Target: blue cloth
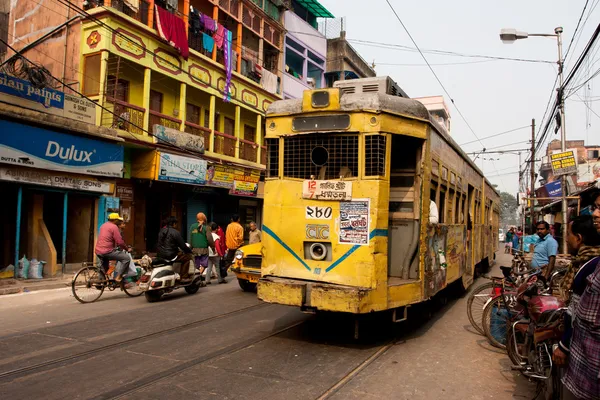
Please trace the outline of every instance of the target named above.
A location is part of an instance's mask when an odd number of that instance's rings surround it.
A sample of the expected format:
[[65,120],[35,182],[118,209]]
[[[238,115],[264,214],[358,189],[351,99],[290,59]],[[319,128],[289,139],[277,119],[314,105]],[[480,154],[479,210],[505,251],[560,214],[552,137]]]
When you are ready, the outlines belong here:
[[512,240],[512,245],[513,249],[518,250],[516,249],[520,250],[520,246],[519,239],[518,235],[514,234],[513,233]]
[[549,257],[557,255],[558,248],[558,244],[556,240],[548,233],[543,239],[541,238],[536,244],[534,249],[534,253],[532,258],[531,267],[536,268],[549,264]]
[[208,52],[212,53],[214,46],[215,43],[213,37],[210,36],[205,33],[202,33],[202,42],[204,50]]

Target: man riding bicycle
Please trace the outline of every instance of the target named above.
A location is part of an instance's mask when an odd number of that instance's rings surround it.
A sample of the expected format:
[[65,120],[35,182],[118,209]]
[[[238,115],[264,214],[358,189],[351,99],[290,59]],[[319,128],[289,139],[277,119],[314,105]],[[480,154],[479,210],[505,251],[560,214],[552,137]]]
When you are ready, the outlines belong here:
[[103,266],[103,272],[106,272],[110,260],[117,260],[117,268],[116,272],[117,276],[115,279],[118,283],[122,280],[124,272],[128,271],[131,260],[130,255],[124,250],[128,248],[121,235],[119,227],[123,222],[123,220],[118,213],[111,213],[108,217],[108,221],[101,226],[96,244],[95,253],[101,258]]

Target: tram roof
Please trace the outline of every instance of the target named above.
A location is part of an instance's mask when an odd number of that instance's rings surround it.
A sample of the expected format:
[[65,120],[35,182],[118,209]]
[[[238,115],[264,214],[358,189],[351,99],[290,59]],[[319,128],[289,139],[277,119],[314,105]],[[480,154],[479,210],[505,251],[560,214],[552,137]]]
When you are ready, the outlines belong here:
[[[411,119],[419,120],[430,124],[467,163],[481,175],[498,196],[500,194],[479,168],[437,121],[431,117],[430,113],[422,103],[416,100],[380,93],[355,93],[353,94],[342,94],[340,98],[340,108],[335,112],[353,112],[363,110],[377,112],[387,112]],[[267,117],[276,116],[285,116],[303,113],[302,106],[302,99],[289,99],[274,102],[268,108],[266,113]],[[322,112],[322,110],[315,110],[312,112]]]

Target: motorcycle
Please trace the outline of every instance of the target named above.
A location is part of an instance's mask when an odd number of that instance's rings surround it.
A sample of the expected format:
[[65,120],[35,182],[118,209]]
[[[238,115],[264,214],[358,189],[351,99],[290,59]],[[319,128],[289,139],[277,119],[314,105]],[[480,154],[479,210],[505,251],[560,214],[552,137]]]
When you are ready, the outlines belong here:
[[525,376],[543,384],[548,395],[558,395],[559,391],[556,390],[559,380],[552,361],[552,353],[557,346],[564,330],[563,321],[563,315],[566,311],[565,305],[560,298],[546,294],[547,290],[545,285],[537,277],[533,277],[519,287],[516,298],[517,306],[520,311],[520,318],[511,322],[506,338],[508,355],[513,363],[513,369],[520,371]]
[[140,262],[145,267],[147,272],[141,277],[139,284],[139,290],[144,292],[145,297],[148,302],[155,302],[160,300],[163,294],[169,293],[175,290],[182,288],[189,294],[195,294],[201,286],[202,282],[202,277],[200,271],[196,269],[193,261],[189,263],[188,278],[184,280],[181,279],[180,275],[177,271],[181,271],[181,267],[182,263],[178,262],[159,259],[158,258],[152,259],[145,255]]

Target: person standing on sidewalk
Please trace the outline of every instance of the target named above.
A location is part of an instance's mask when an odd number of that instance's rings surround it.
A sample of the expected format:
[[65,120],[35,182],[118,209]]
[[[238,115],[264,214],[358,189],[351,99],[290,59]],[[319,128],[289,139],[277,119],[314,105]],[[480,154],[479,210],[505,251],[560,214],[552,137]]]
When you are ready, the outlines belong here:
[[531,267],[535,269],[541,269],[545,268],[544,276],[549,279],[554,269],[554,265],[556,260],[556,256],[558,251],[558,243],[550,234],[550,225],[545,221],[539,221],[536,225],[536,230],[539,240],[535,245],[531,263]]
[[221,258],[225,255],[225,252],[222,245],[220,236],[216,233],[219,229],[218,225],[214,222],[210,223],[211,233],[214,243],[214,248],[209,246],[209,251],[208,266],[206,272],[205,284],[211,284],[211,279],[213,268],[216,273],[219,284],[224,284],[228,282],[222,277],[220,267],[220,262]]
[[190,243],[194,257],[195,267],[201,271],[201,274],[208,266],[209,252],[209,248],[214,248],[214,242],[211,230],[207,223],[207,219],[204,213],[200,212],[196,217],[197,222],[190,226]]
[[255,222],[251,222],[250,224],[249,239],[249,244],[251,244],[260,243],[262,239],[262,232],[257,228],[257,224]]
[[227,226],[226,233],[226,244],[228,249],[226,257],[227,269],[232,264],[236,251],[243,245],[244,241],[243,237],[244,233],[244,229],[239,222],[240,218],[238,214],[234,214],[231,219],[231,223]]
[[121,282],[124,272],[128,270],[131,258],[126,251],[128,247],[122,238],[119,227],[123,220],[118,213],[111,213],[108,217],[108,221],[101,226],[95,248],[95,252],[103,261],[104,272],[106,272],[109,260],[117,260],[116,281]]
[[[595,400],[600,399],[600,267],[596,266],[595,270],[585,279],[585,287],[574,310],[573,321],[573,331],[569,351],[567,372],[562,381],[568,392],[562,399],[567,400]],[[594,227],[600,235],[600,192],[596,192],[591,207]]]

